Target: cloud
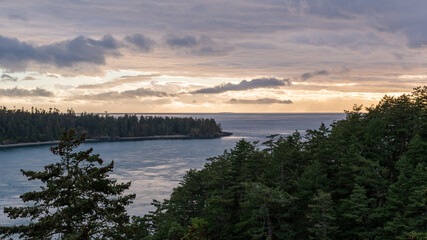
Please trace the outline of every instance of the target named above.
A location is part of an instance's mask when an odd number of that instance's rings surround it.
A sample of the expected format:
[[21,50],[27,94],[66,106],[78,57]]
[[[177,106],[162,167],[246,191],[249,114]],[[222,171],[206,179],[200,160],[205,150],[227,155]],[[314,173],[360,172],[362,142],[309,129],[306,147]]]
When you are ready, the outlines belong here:
[[228,45],[229,44],[221,43],[221,44],[209,37],[205,36],[196,37],[192,36],[172,36],[170,35],[166,37],[165,42],[168,47],[179,50],[179,49],[184,50],[185,53],[189,54],[202,56],[215,55],[223,55],[233,50],[233,47]]
[[154,41],[151,39],[141,34],[132,34],[134,35],[126,36],[123,40],[131,44],[138,50],[144,52],[146,52],[151,51],[154,45]]
[[226,103],[235,104],[289,104],[294,103],[290,100],[282,100],[270,98],[265,98],[252,100],[238,99],[232,98]]
[[143,88],[139,88],[134,90],[129,90],[120,92],[116,91],[105,92],[96,94],[86,95],[80,95],[73,98],[73,99],[94,100],[107,100],[128,99],[132,99],[142,97],[165,97],[170,96],[165,92],[158,91],[154,91],[151,89]]
[[55,88],[63,90],[68,90],[74,88],[74,87],[73,85],[69,85],[58,83],[57,82],[54,86]]
[[19,79],[16,77],[14,77],[7,74],[2,74],[0,77],[1,81],[8,81],[15,82]]
[[117,86],[130,83],[135,83],[145,81],[152,79],[152,77],[158,76],[160,75],[153,74],[151,75],[147,75],[127,76],[123,76],[115,79],[111,81],[97,84],[88,84],[80,85],[76,88],[79,89],[91,89],[108,88]]
[[120,47],[118,43],[111,35],[106,35],[100,40],[96,40],[81,36],[77,37],[73,39],[59,42],[47,45],[39,46],[32,45],[26,42],[22,42],[15,38],[11,38],[0,36],[0,66],[13,68],[15,66],[23,68],[31,61],[32,61],[42,64],[50,64],[59,67],[70,67],[78,63],[85,63],[99,65],[104,65],[106,61],[106,56],[118,56],[121,54],[116,50]]
[[31,76],[27,76],[21,80],[25,80],[23,81],[31,80],[37,80],[37,79]]
[[292,41],[298,44],[306,44],[316,46],[327,46],[335,49],[340,48],[338,49],[348,48],[349,50],[358,51],[368,49],[372,49],[372,52],[379,45],[385,47],[390,45],[386,39],[380,35],[374,33],[370,31],[364,32],[351,31],[345,30],[338,32],[334,32],[322,30],[312,30],[296,34],[292,37]]
[[59,78],[58,75],[53,74],[49,74],[45,76],[48,76],[46,77],[55,78]]
[[28,21],[27,17],[23,15],[17,14],[9,14],[8,17],[10,20]]
[[174,48],[188,47],[192,47],[196,46],[200,44],[199,40],[194,37],[190,36],[178,37],[172,36],[168,36],[166,39],[166,44],[171,47]]
[[104,65],[106,60],[106,56],[116,56],[120,55],[117,51],[119,46],[116,40],[112,36],[106,35],[100,40],[95,40],[81,36],[74,39],[36,48],[46,59],[48,63],[52,63],[59,67],[69,67],[76,63],[90,63],[98,65]]
[[329,75],[329,72],[326,70],[319,70],[321,71],[309,72],[304,73],[300,76],[301,80],[306,80],[316,76],[323,75]]
[[424,27],[427,20],[427,16],[424,11],[427,7],[427,2],[422,0],[407,1],[391,0],[380,0],[372,1],[368,0],[352,1],[328,0],[318,0],[316,1],[308,1],[303,4],[307,14],[314,15],[329,19],[341,19],[343,22],[349,19],[364,19],[369,26],[379,32],[385,32],[394,33],[399,32],[404,34],[407,39],[407,46],[410,48],[423,48],[427,46],[427,28]]
[[259,88],[277,88],[283,86],[287,86],[291,85],[289,79],[266,78],[260,78],[258,79],[254,79],[250,81],[244,80],[237,84],[227,83],[223,84],[210,88],[205,88],[201,89],[191,92],[197,94],[197,93],[208,94],[221,93],[229,91],[241,91]]
[[30,90],[14,87],[16,88],[6,89],[0,89],[0,97],[50,97],[54,96],[53,92],[40,88]]
[[346,20],[354,18],[353,17],[353,16],[346,12],[341,8],[340,9],[340,4],[329,3],[322,1],[310,1],[308,4],[307,14],[308,13],[312,15],[316,15],[324,17],[331,19],[342,19]]

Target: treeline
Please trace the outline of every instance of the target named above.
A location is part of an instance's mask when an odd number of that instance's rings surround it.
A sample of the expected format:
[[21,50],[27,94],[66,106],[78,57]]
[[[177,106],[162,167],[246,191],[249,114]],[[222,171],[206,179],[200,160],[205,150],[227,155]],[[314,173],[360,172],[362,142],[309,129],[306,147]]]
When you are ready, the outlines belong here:
[[219,156],[209,159],[203,169],[188,171],[179,187],[175,188],[169,199],[162,202],[153,201],[156,210],[145,216],[134,219],[134,229],[140,235],[135,239],[375,239],[379,240],[400,239],[427,239],[427,87],[419,87],[411,94],[398,97],[384,97],[378,105],[367,108],[365,113],[356,105],[353,111],[346,112],[346,119],[334,122],[329,129],[323,125],[317,130],[308,130],[304,136],[297,132],[287,137],[271,136],[262,144],[240,140],[234,148]]
[[76,129],[78,133],[87,132],[87,138],[113,137],[138,137],[162,135],[189,135],[200,136],[217,135],[222,133],[220,125],[216,123],[214,119],[197,119],[190,117],[183,118],[171,117],[145,116],[138,117],[134,115],[125,114],[124,116],[115,117],[110,115],[104,115],[85,113],[77,114],[72,110],[68,110],[67,113],[62,113],[56,109],[50,109],[49,111],[33,108],[29,111],[23,109],[13,110],[4,107],[0,107],[0,144],[6,144],[58,140],[63,132],[70,129]]

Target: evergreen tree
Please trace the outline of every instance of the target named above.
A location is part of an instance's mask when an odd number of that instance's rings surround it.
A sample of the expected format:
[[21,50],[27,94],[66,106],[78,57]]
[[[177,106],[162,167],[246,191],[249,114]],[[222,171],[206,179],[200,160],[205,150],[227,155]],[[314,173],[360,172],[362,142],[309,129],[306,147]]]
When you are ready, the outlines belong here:
[[248,239],[252,238],[255,239],[293,239],[292,232],[292,226],[289,226],[286,222],[278,221],[278,219],[283,219],[289,216],[289,212],[295,199],[286,193],[280,191],[279,187],[275,188],[271,188],[259,183],[243,183],[245,193],[241,201],[240,206],[242,209],[242,213],[240,217],[240,221],[236,224],[236,227],[242,229],[242,237]]
[[397,239],[407,239],[411,232],[427,232],[426,227],[427,218],[426,214],[427,210],[426,206],[423,202],[423,190],[427,189],[427,142],[422,140],[420,136],[416,135],[409,145],[409,148],[405,155],[395,164],[400,173],[397,181],[390,186],[387,196],[387,202],[384,210],[384,214],[389,220],[385,225],[381,235],[382,239],[386,239],[392,236]]
[[61,113],[56,109],[47,112],[44,110],[34,109],[30,112],[23,109],[11,110],[0,106],[0,144],[8,144],[29,142],[58,140],[64,130],[75,129],[79,133],[86,132],[88,138],[98,138],[106,140],[111,139],[116,139],[124,137],[140,137],[158,135],[184,135],[196,137],[216,137],[224,135],[219,124],[212,119],[197,119],[190,117],[180,118],[174,117],[142,116],[139,118],[135,115],[114,116],[83,113],[77,116],[73,110],[68,110],[67,113]]
[[64,133],[57,147],[52,147],[51,151],[62,159],[58,162],[45,166],[43,171],[20,171],[30,180],[39,180],[46,184],[40,191],[28,192],[20,196],[23,202],[34,202],[34,206],[16,207],[5,207],[4,212],[11,218],[30,218],[30,223],[26,225],[0,227],[0,235],[6,237],[18,234],[21,239],[129,239],[126,235],[129,219],[125,207],[131,203],[135,195],[123,195],[123,192],[129,188],[131,183],[118,183],[114,180],[108,178],[108,173],[113,170],[113,162],[105,166],[96,167],[103,164],[103,160],[96,154],[92,154],[93,149],[77,152],[73,151],[85,140],[85,136],[77,137],[74,129]]
[[347,231],[344,233],[347,235],[343,238],[350,239],[372,239],[372,230],[370,220],[370,216],[371,210],[370,205],[373,199],[368,199],[366,195],[366,190],[362,187],[356,184],[349,199],[346,199],[342,205],[342,210],[343,222],[349,226]]
[[324,239],[322,240],[334,239],[333,234],[337,229],[334,223],[335,218],[333,208],[333,203],[330,194],[326,193],[319,189],[317,193],[312,200],[313,204],[310,204],[309,207],[311,210],[308,216],[312,225],[308,230],[312,233],[311,239]]

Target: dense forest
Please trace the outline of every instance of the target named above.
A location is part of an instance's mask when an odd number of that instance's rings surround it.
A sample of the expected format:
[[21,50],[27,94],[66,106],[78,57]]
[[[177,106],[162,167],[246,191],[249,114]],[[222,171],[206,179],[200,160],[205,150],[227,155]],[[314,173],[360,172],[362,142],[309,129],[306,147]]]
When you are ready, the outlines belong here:
[[402,239],[427,239],[427,87],[419,87],[411,94],[395,97],[385,96],[378,105],[369,107],[363,112],[361,106],[355,106],[353,110],[346,112],[346,118],[335,122],[329,127],[322,124],[318,130],[309,130],[304,134],[296,132],[288,136],[269,136],[264,143],[239,141],[234,148],[208,160],[204,168],[200,170],[190,170],[168,200],[152,202],[156,209],[145,217],[134,217],[135,239],[375,239],[379,240]]
[[29,111],[23,109],[11,110],[4,107],[0,107],[0,144],[7,144],[58,140],[63,132],[70,129],[76,129],[78,133],[85,132],[88,138],[101,138],[132,137],[138,137],[164,135],[173,135],[212,136],[218,136],[224,134],[221,130],[221,126],[216,123],[214,119],[195,119],[190,117],[186,118],[151,116],[139,116],[126,114],[123,116],[115,117],[111,115],[88,114],[88,113],[77,114],[72,110],[68,110],[67,113],[62,113],[56,109],[50,109],[49,111],[33,108]]

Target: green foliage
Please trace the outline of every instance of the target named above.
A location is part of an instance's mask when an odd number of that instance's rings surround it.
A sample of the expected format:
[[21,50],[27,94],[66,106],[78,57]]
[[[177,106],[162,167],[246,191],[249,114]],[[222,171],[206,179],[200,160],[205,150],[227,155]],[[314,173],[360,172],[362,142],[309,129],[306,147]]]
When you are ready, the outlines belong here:
[[149,233],[150,225],[149,221],[146,217],[132,216],[131,221],[131,223],[128,227],[127,231],[127,235],[129,240],[139,240],[150,239],[150,231]]
[[[127,239],[312,239],[351,239],[355,240],[426,239],[427,233],[427,87],[418,87],[412,94],[395,97],[385,96],[378,105],[367,108],[367,112],[362,112],[362,107],[356,105],[352,111],[346,111],[346,119],[334,122],[329,129],[323,123],[318,130],[308,130],[305,134],[295,133],[289,136],[270,135],[262,145],[242,140],[236,143],[235,147],[219,156],[209,159],[202,170],[189,170],[180,184],[172,193],[170,198],[162,202],[153,200],[155,210],[143,217],[134,217],[130,224],[107,229],[105,233],[125,231]],[[44,219],[42,208],[25,208],[6,209],[11,217],[32,216],[38,220],[46,220],[43,225],[7,227],[0,228],[3,233],[41,234],[38,230],[53,224],[52,219]],[[49,180],[51,176],[58,176],[62,173],[55,164],[47,167],[45,173],[23,172],[35,179]],[[23,201],[45,196],[52,201],[66,205],[69,198],[51,198],[58,192],[39,194],[35,192],[22,195]],[[76,159],[90,159],[94,165],[98,158],[84,152],[72,156]],[[58,182],[52,181],[52,189],[63,186],[71,186],[64,180]],[[81,216],[62,219],[82,225]],[[77,143],[70,142],[64,146],[63,154],[75,147]],[[75,199],[81,210],[90,209],[82,201]],[[84,229],[66,233],[70,238],[82,233]],[[197,132],[202,128],[190,126],[189,131]]]
[[28,218],[32,221],[27,225],[23,225],[4,227],[0,227],[0,234],[3,238],[17,234],[22,239],[128,239],[129,219],[125,207],[131,203],[135,195],[122,195],[130,186],[130,182],[124,183],[118,183],[114,180],[108,178],[108,173],[113,170],[113,162],[102,167],[103,161],[97,154],[92,154],[93,149],[77,152],[73,152],[84,140],[85,136],[77,137],[74,129],[64,133],[58,146],[51,148],[52,153],[60,157],[60,161],[46,166],[43,171],[20,171],[30,180],[39,180],[45,184],[40,191],[27,192],[20,196],[23,202],[34,204],[23,207],[5,207],[4,212],[10,218]]
[[313,235],[310,235],[310,239],[322,239],[324,240],[331,239],[330,237],[338,228],[334,223],[335,220],[333,204],[330,193],[326,193],[321,190],[318,190],[316,195],[312,199],[312,204],[309,204],[308,206],[310,210],[308,213],[308,218],[310,222],[310,226],[307,230]]
[[83,113],[79,115],[75,114],[73,110],[68,110],[67,113],[62,113],[56,109],[47,111],[34,108],[30,112],[23,109],[11,110],[4,107],[0,107],[0,144],[6,144],[56,140],[60,138],[63,131],[70,129],[76,129],[78,133],[86,132],[87,138],[99,138],[107,140],[119,137],[139,137],[161,135],[190,135],[203,137],[217,135],[222,133],[220,125],[216,123],[214,119],[196,119],[189,117],[183,118],[151,116],[142,116],[139,118],[135,115],[125,115],[116,117],[108,114],[104,115]]
[[180,239],[185,240],[208,240],[207,236],[208,234],[208,224],[209,224],[206,220],[199,218],[193,218],[187,232],[183,238]]
[[371,207],[373,204],[374,199],[368,199],[366,190],[362,186],[355,184],[354,188],[351,194],[349,199],[344,199],[341,205],[341,212],[342,220],[345,221],[348,231],[342,233],[345,237],[343,238],[364,239],[372,239],[374,229],[371,228],[373,224],[371,220],[371,214],[373,209]]
[[[278,222],[274,218],[284,218],[288,217],[290,208],[296,199],[285,192],[281,191],[279,187],[274,188],[268,187],[260,183],[248,182],[243,184],[244,188],[244,195],[242,196],[240,206],[242,210],[242,213],[240,217],[240,222],[235,226],[242,229],[242,234],[246,235],[248,240],[249,238],[258,239],[267,239],[280,238],[280,236],[285,235],[283,227],[287,228],[290,226],[285,226],[285,223]],[[258,224],[261,222],[263,223],[262,225]]]
[[171,226],[168,233],[168,239],[173,240],[179,240],[183,238],[184,236],[185,229],[182,226],[175,222],[174,221],[171,225]]
[[427,192],[427,87],[419,87],[411,94],[398,97],[384,97],[378,105],[367,108],[367,112],[362,112],[362,107],[356,105],[352,111],[346,111],[346,119],[334,122],[329,130],[323,123],[318,130],[309,130],[303,135],[297,133],[284,137],[271,134],[261,146],[242,140],[232,149],[219,156],[210,159],[202,170],[190,170],[168,200],[154,203],[157,209],[148,217],[152,239],[167,239],[169,230],[187,228],[186,239],[351,239],[355,240],[376,239],[426,239],[427,229],[427,210],[426,206]]

